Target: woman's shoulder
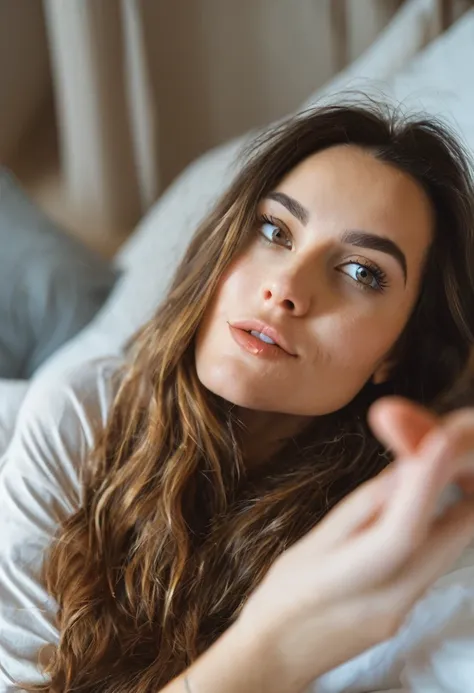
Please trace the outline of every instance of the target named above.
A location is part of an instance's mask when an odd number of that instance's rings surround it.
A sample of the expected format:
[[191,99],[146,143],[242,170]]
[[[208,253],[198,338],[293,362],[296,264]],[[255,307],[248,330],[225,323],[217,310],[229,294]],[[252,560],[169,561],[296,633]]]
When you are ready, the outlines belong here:
[[33,380],[20,409],[11,441],[0,463],[0,473],[26,474],[34,477],[53,478],[63,486],[78,486],[80,470],[95,442],[97,435],[105,425],[120,380],[119,375],[124,361],[118,357],[108,357],[82,363],[64,371],[54,379],[50,377]]
[[17,429],[21,429],[24,422],[32,419],[53,419],[58,425],[70,417],[78,417],[84,424],[90,419],[98,423],[105,425],[110,407],[117,390],[121,369],[125,362],[119,356],[110,356],[84,362],[64,370],[55,379],[50,376],[33,380],[24,400],[18,416]]
[[84,467],[98,427],[105,424],[120,378],[115,377],[121,370],[122,361],[115,357],[88,362],[70,369],[54,379],[43,378],[33,381],[21,407],[12,439],[0,462],[0,691],[21,690],[16,682],[39,684],[45,682],[37,664],[41,648],[58,644],[59,638],[56,621],[56,607],[43,585],[42,572],[44,557],[60,524],[79,508],[81,497],[81,471]]

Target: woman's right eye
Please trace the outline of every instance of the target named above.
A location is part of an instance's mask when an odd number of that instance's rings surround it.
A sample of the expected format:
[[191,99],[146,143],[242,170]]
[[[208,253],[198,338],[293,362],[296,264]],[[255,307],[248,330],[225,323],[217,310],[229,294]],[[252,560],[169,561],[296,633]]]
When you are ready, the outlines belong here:
[[291,241],[288,236],[288,235],[272,218],[265,215],[262,215],[259,219],[259,231],[264,241],[270,245],[282,245],[291,248]]

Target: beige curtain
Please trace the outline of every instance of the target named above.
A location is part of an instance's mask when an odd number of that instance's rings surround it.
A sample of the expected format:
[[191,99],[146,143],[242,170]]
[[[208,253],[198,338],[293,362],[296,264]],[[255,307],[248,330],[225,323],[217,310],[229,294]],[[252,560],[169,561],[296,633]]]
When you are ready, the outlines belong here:
[[[229,0],[44,0],[58,114],[64,180],[71,203],[79,209],[87,205],[88,212],[108,226],[118,223],[123,226],[133,223],[158,195],[160,188],[157,94],[164,100],[163,92],[166,88],[171,97],[170,102],[161,104],[166,126],[180,128],[188,139],[187,110],[190,120],[205,132],[219,115],[225,124],[226,109],[209,91],[209,84],[220,85],[220,94],[228,90],[227,101],[244,112],[242,100],[259,98],[258,89],[268,92],[269,86],[262,84],[261,76],[271,77],[270,87],[275,90],[277,75],[272,75],[270,60],[277,66],[283,53],[287,67],[284,74],[287,94],[292,92],[292,82],[304,86],[289,105],[288,98],[281,100],[280,112],[263,112],[257,121],[247,122],[242,112],[240,127],[229,135],[282,115],[332,74],[335,61],[329,38],[331,0]],[[375,34],[391,15],[397,3],[392,0],[355,0],[359,10],[352,10],[348,59],[357,53],[357,43],[367,43],[367,27]],[[260,57],[262,65],[247,67],[247,85],[238,67],[235,88],[242,91],[235,100],[231,75],[222,67],[228,59],[231,71],[235,58],[244,64]],[[174,86],[169,78],[174,72],[175,80],[184,79],[189,91],[179,101],[173,98]],[[205,123],[194,103],[202,98],[201,110],[215,104]],[[287,46],[285,34],[299,39],[300,45]],[[154,42],[167,47],[169,64]],[[226,43],[215,41],[220,32],[229,32]],[[191,82],[186,77],[194,72],[196,63],[201,70]],[[215,129],[220,130],[228,137],[225,125],[216,122]],[[194,102],[189,112],[183,98],[187,96]],[[181,46],[181,55],[176,55],[171,42]],[[297,64],[304,58],[305,72]],[[265,40],[270,47],[257,49]]]
[[[274,121],[297,108],[347,62],[357,57],[390,19],[401,0],[42,0],[0,0],[0,38],[5,35],[4,60],[0,62],[0,99],[5,96],[1,80],[6,84],[8,108],[0,109],[0,143],[12,143],[36,123],[44,95],[53,95],[56,127],[48,127],[59,140],[58,154],[53,156],[55,169],[48,179],[49,164],[21,137],[17,170],[36,201],[64,227],[109,255],[179,172],[199,154],[247,130]],[[43,153],[54,149],[45,143]],[[14,45],[8,49],[8,37]]]
[[108,227],[118,223],[121,227],[133,224],[156,198],[159,190],[158,154],[156,134],[158,123],[149,76],[149,67],[143,35],[143,19],[140,1],[133,0],[44,0],[47,27],[49,39],[59,129],[62,172],[70,203],[76,208],[87,207],[87,214]]

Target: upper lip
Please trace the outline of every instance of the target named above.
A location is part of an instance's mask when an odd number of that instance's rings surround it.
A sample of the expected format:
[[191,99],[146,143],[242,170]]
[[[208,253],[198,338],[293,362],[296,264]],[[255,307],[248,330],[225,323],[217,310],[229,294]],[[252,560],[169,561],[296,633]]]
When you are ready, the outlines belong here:
[[277,345],[289,354],[293,356],[297,355],[292,347],[286,339],[283,334],[263,321],[256,319],[249,319],[230,323],[233,327],[247,331],[256,331],[265,335],[272,339]]

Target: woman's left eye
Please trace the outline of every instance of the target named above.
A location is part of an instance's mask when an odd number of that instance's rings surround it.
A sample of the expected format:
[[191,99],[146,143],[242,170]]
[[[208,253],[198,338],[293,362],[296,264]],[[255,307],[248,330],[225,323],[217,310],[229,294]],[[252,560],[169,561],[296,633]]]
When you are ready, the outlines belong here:
[[[388,285],[386,273],[378,266],[367,261],[359,262],[354,260],[343,265],[340,267],[355,267],[356,269],[353,273],[345,271],[338,270],[352,278],[359,289],[365,290],[383,292]],[[263,241],[270,246],[280,246],[292,249],[292,241],[289,233],[278,224],[272,217],[262,214],[258,219],[258,231]]]
[[288,234],[277,224],[269,217],[262,215],[259,219],[259,231],[264,241],[271,245],[282,245],[291,248],[292,244]]
[[360,262],[352,261],[341,266],[345,267],[352,266],[356,268],[355,273],[344,272],[344,274],[348,274],[363,290],[370,290],[382,292],[388,286],[387,277],[384,271],[375,265],[364,264]]

